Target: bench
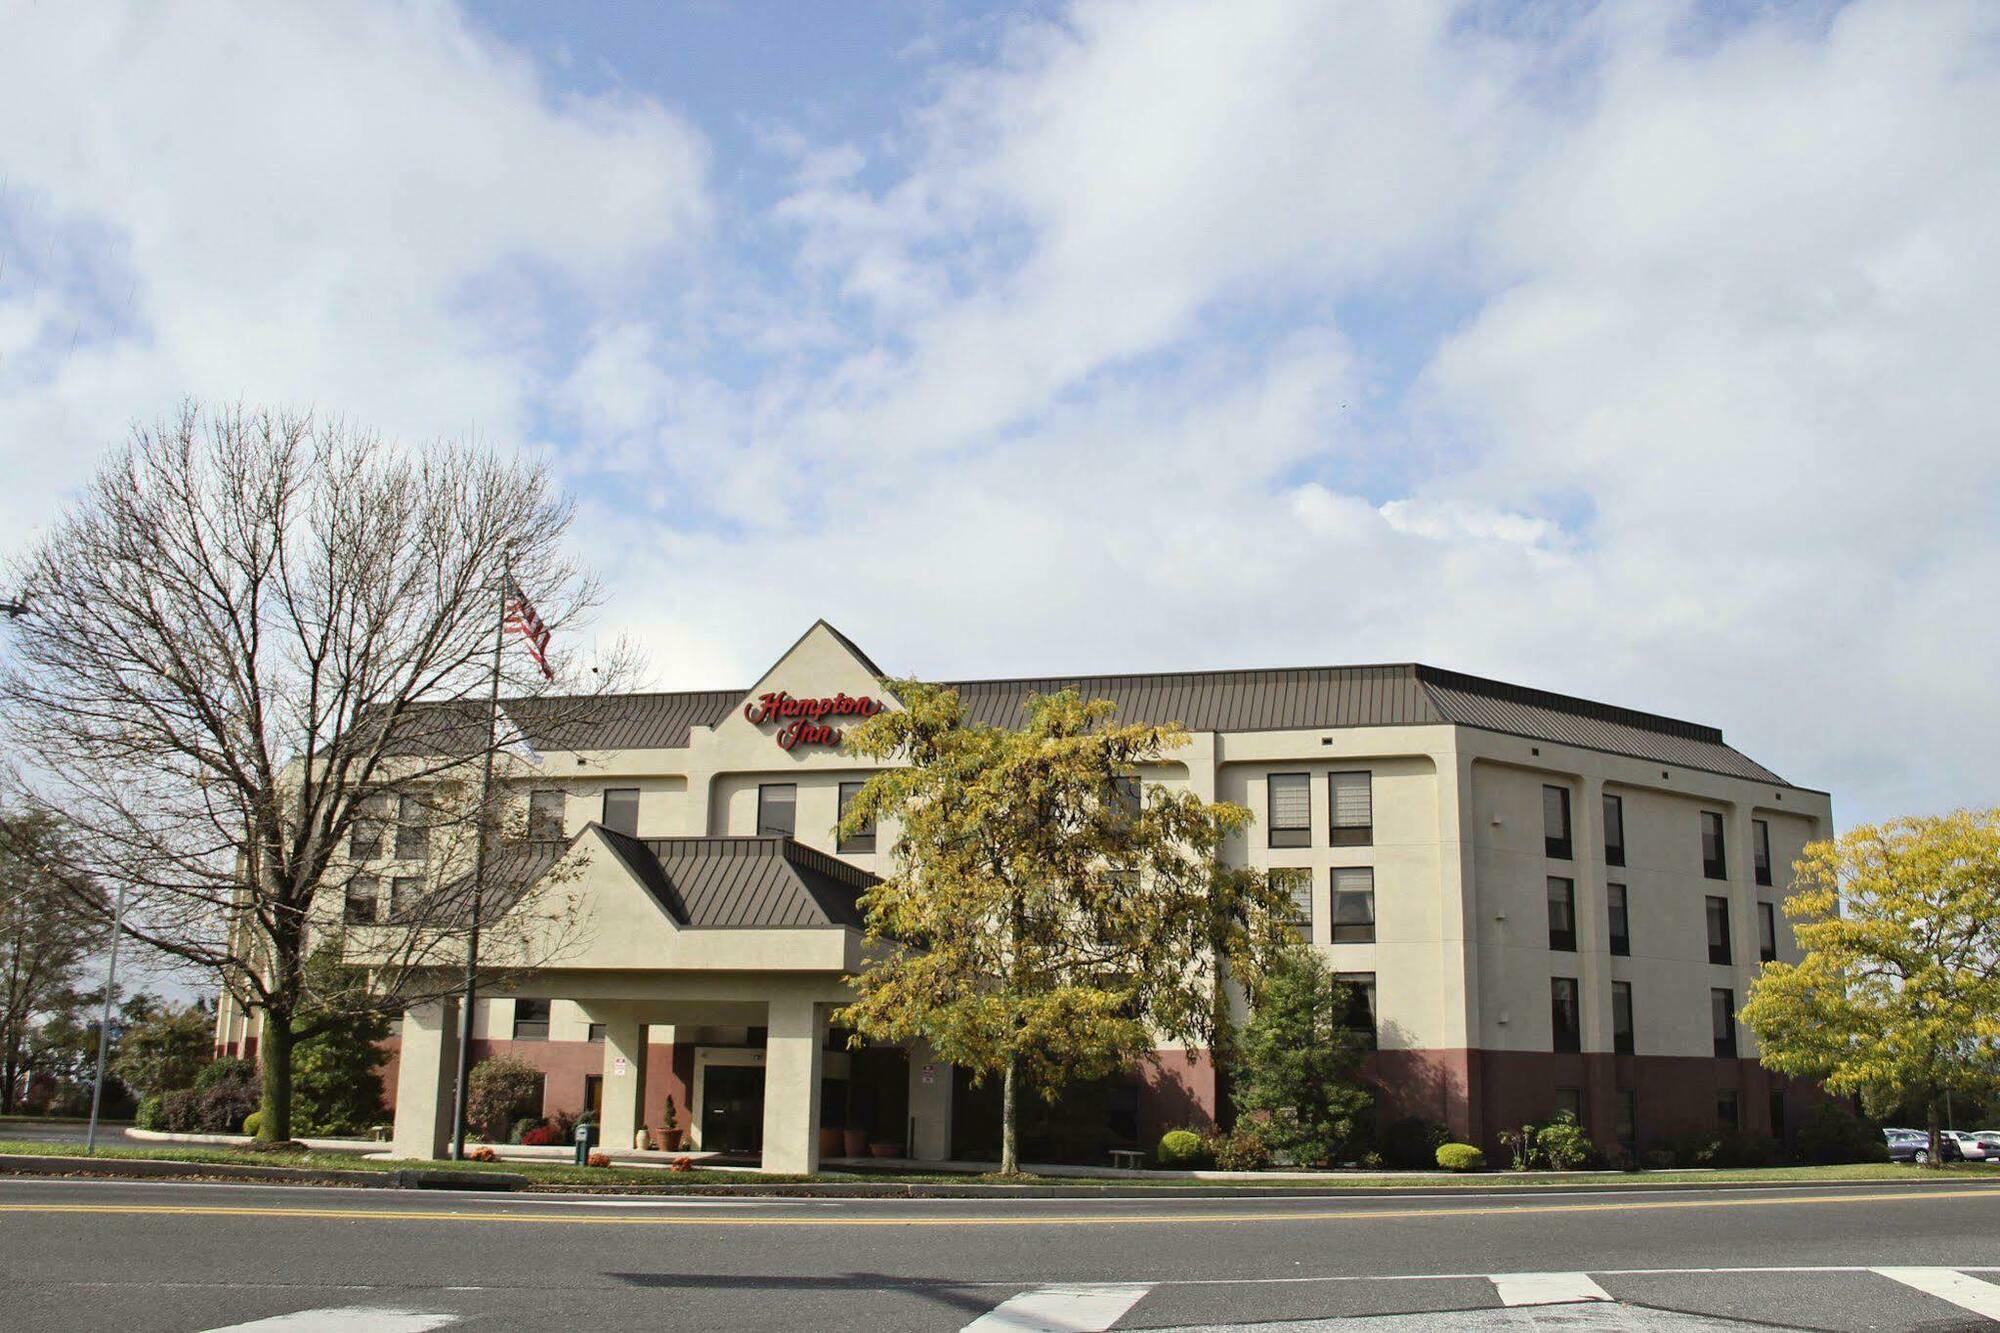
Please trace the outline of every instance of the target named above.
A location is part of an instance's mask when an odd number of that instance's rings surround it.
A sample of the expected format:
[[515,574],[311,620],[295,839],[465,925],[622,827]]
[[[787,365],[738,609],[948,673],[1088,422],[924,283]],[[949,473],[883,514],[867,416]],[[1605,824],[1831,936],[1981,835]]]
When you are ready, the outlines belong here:
[[1108,1154],[1111,1166],[1116,1169],[1142,1169],[1146,1155],[1140,1151],[1112,1149]]

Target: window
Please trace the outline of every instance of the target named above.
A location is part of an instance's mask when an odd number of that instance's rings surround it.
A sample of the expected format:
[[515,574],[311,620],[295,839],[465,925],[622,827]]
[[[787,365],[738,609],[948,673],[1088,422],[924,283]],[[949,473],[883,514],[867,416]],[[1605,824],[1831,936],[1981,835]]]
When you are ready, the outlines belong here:
[[587,1041],[594,1043],[601,1043],[607,1040],[607,1024],[596,1022],[588,1023],[587,1032]]
[[603,794],[601,823],[605,829],[637,837],[639,806],[639,790],[635,788],[605,789]]
[[1607,888],[1607,912],[1609,931],[1609,952],[1615,956],[1630,956],[1630,946],[1628,894],[1627,886],[1620,883],[1608,883]]
[[[872,818],[850,837],[836,832],[836,850],[843,854],[873,854],[876,850],[876,831]],[[844,823],[852,803],[865,784],[859,781],[841,782],[838,788],[838,818]]]
[[1711,990],[1711,1001],[1714,1053],[1717,1057],[1734,1058],[1737,1054],[1733,990],[1724,987]]
[[1580,1125],[1583,1121],[1583,1099],[1581,1089],[1572,1087],[1557,1087],[1555,1091],[1554,1113],[1558,1115],[1566,1114]]
[[1618,1090],[1616,1097],[1616,1121],[1614,1132],[1617,1141],[1629,1154],[1635,1152],[1637,1145],[1636,1122],[1636,1091],[1629,1090]]
[[1267,780],[1269,815],[1268,845],[1272,847],[1297,847],[1310,845],[1310,776],[1302,773],[1270,774]]
[[378,899],[380,883],[376,876],[358,875],[350,879],[345,890],[344,919],[347,924],[375,924],[378,920]]
[[1337,772],[1329,774],[1328,790],[1331,836],[1331,846],[1366,846],[1372,843],[1372,796],[1371,773],[1365,772]]
[[1602,799],[1604,830],[1604,861],[1609,866],[1625,866],[1626,860],[1623,818],[1622,797],[1606,793]]
[[1304,868],[1274,868],[1268,872],[1270,882],[1273,888],[1288,895],[1294,905],[1291,923],[1308,943],[1313,940],[1313,883],[1311,870]]
[[1720,1089],[1717,1093],[1717,1122],[1719,1127],[1730,1130],[1740,1129],[1739,1093],[1734,1089]]
[[429,826],[426,814],[420,802],[414,796],[404,795],[399,798],[395,844],[395,852],[398,859],[409,860],[423,859],[427,855]]
[[758,789],[756,836],[793,836],[796,830],[796,784],[761,784]]
[[411,910],[422,896],[423,882],[420,876],[398,876],[391,879],[387,917],[392,920]]
[[1545,855],[1556,859],[1570,859],[1572,855],[1570,823],[1570,796],[1567,788],[1545,784],[1543,788],[1544,803]]
[[1761,961],[1774,961],[1777,957],[1777,932],[1775,910],[1775,904],[1760,901],[1757,905],[1759,924],[1759,956]]
[[550,1015],[550,1000],[516,999],[514,1007],[512,1036],[514,1040],[547,1040],[549,1035]]
[[1547,882],[1548,926],[1548,946],[1550,950],[1576,952],[1575,907],[1574,881],[1566,878],[1548,877]]
[[1635,1039],[1631,982],[1615,980],[1612,984],[1614,1052],[1618,1054],[1630,1055],[1635,1053]]
[[1331,941],[1335,943],[1367,943],[1375,941],[1375,901],[1373,869],[1364,868],[1336,868],[1332,871],[1333,907]]
[[1701,816],[1703,872],[1708,879],[1727,879],[1723,818],[1720,813],[1704,811]]
[[1343,1023],[1351,1030],[1364,1034],[1371,1049],[1375,1048],[1378,1033],[1376,975],[1371,973],[1335,973],[1335,981],[1346,987],[1348,1006]]
[[1713,964],[1727,965],[1733,961],[1730,933],[1729,906],[1727,899],[1719,896],[1710,896],[1705,899],[1709,961]]
[[1768,1093],[1768,1107],[1771,1133],[1774,1138],[1783,1139],[1786,1133],[1785,1102],[1784,1089],[1780,1086],[1772,1086]]
[[1752,820],[1753,854],[1753,863],[1755,883],[1760,886],[1771,886],[1773,882],[1768,820]]
[[1577,978],[1556,977],[1551,980],[1553,1050],[1560,1053],[1572,1053],[1580,1051],[1580,1022]]
[[384,797],[369,797],[357,803],[356,812],[350,825],[348,853],[350,859],[356,861],[369,861],[379,857],[383,854],[386,828]]
[[1142,805],[1140,780],[1135,774],[1111,778],[1108,803],[1115,810],[1119,812],[1127,823],[1136,821],[1141,813]]
[[565,795],[561,790],[546,789],[530,791],[527,825],[527,836],[530,841],[558,841],[564,838],[565,810]]

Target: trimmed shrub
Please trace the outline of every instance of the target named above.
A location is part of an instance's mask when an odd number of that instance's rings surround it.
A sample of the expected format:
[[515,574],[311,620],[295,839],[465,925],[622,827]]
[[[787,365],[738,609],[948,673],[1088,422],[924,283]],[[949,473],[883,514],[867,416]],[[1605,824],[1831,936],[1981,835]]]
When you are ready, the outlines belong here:
[[1272,1148],[1264,1132],[1254,1123],[1241,1123],[1234,1131],[1212,1137],[1207,1142],[1209,1155],[1218,1169],[1229,1171],[1253,1171],[1267,1169],[1272,1161]]
[[558,1131],[553,1126],[542,1124],[525,1130],[517,1141],[524,1146],[549,1146],[562,1144],[563,1140]]
[[1641,1161],[1645,1168],[1653,1170],[1670,1170],[1677,1166],[1678,1160],[1676,1153],[1670,1148],[1655,1147],[1647,1150],[1641,1154]]
[[1566,1111],[1558,1113],[1534,1132],[1535,1155],[1541,1163],[1554,1170],[1573,1170],[1586,1168],[1595,1164],[1598,1156],[1596,1146],[1574,1116]]
[[1162,1167],[1177,1168],[1190,1168],[1200,1165],[1206,1155],[1201,1135],[1186,1129],[1175,1129],[1163,1135],[1156,1150],[1156,1160]]
[[1804,1117],[1795,1135],[1794,1152],[1797,1160],[1806,1164],[1836,1164],[1888,1160],[1888,1149],[1880,1134],[1841,1104],[1825,1102],[1814,1106]]
[[539,1119],[544,1073],[526,1061],[510,1055],[483,1060],[470,1072],[467,1120],[487,1140],[505,1140],[514,1120],[525,1117]]
[[1401,1168],[1427,1168],[1435,1163],[1437,1151],[1449,1142],[1449,1131],[1444,1124],[1413,1115],[1391,1122],[1382,1129],[1379,1139],[1379,1153],[1384,1164]]
[[499,1158],[497,1153],[491,1146],[481,1145],[467,1150],[466,1159],[470,1161],[486,1163],[497,1162]]
[[159,1093],[151,1093],[141,1098],[135,1116],[135,1126],[140,1129],[152,1131],[165,1131],[163,1107],[164,1095]]
[[508,1141],[513,1144],[523,1144],[527,1142],[525,1135],[544,1126],[544,1122],[538,1118],[530,1117],[524,1117],[514,1121],[510,1132]]
[[200,1116],[203,1094],[193,1089],[181,1089],[164,1094],[160,1099],[159,1129],[166,1132],[183,1133],[198,1132],[200,1124]]
[[1470,1172],[1484,1170],[1485,1158],[1482,1150],[1476,1146],[1462,1143],[1447,1142],[1435,1149],[1434,1159],[1437,1166],[1455,1172]]
[[1782,1155],[1781,1147],[1776,1140],[1761,1134],[1731,1130],[1718,1135],[1716,1150],[1712,1159],[1712,1165],[1722,1168],[1748,1168],[1778,1165]]
[[241,1130],[249,1115],[261,1108],[262,1088],[254,1081],[216,1081],[205,1090],[198,1090],[195,1094],[199,1099],[198,1120],[200,1131],[210,1133],[235,1133]]
[[254,1137],[258,1134],[262,1121],[262,1110],[254,1110],[247,1115],[243,1123],[242,1132],[247,1135]]
[[192,1083],[192,1088],[196,1091],[205,1092],[223,1083],[255,1083],[258,1076],[255,1066],[249,1061],[236,1058],[222,1058],[210,1062],[198,1071]]
[[588,1157],[586,1163],[589,1167],[598,1168],[607,1168],[611,1166],[612,1161],[608,1154],[601,1152],[591,1152]]

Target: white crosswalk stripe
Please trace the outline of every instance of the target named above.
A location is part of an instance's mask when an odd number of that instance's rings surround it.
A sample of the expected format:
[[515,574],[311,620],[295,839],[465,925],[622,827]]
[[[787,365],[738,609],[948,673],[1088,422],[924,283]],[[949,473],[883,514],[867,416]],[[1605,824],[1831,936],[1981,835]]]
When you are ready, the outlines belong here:
[[459,1316],[449,1313],[351,1306],[307,1310],[210,1329],[206,1333],[425,1333],[458,1322]]
[[1875,1267],[1873,1272],[1992,1320],[2000,1323],[2000,1287],[1950,1268],[1904,1267]]
[[964,1327],[967,1333],[974,1329],[984,1333],[1089,1333],[1109,1329],[1151,1289],[1151,1284],[1065,1285],[1042,1286],[1012,1297]]
[[1611,1300],[1609,1294],[1584,1272],[1543,1272],[1489,1275],[1503,1306],[1528,1306]]

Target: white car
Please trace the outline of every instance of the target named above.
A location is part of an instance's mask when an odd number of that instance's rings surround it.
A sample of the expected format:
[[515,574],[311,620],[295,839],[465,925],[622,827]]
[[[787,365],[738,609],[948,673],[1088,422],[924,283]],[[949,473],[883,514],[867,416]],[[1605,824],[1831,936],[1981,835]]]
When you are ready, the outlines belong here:
[[1940,1130],[1941,1135],[1952,1138],[1958,1143],[1964,1159],[1970,1161],[1986,1161],[1992,1159],[2000,1159],[2000,1150],[1974,1132]]

